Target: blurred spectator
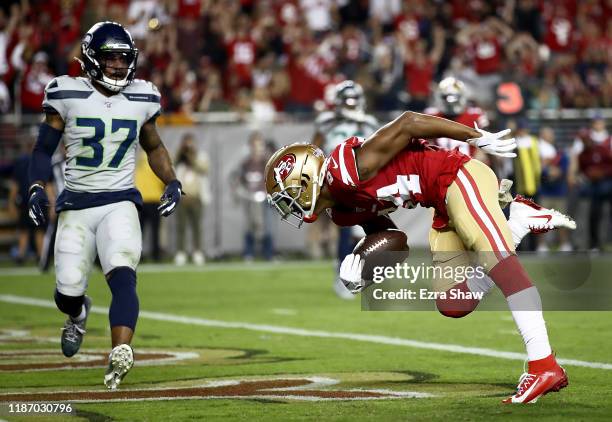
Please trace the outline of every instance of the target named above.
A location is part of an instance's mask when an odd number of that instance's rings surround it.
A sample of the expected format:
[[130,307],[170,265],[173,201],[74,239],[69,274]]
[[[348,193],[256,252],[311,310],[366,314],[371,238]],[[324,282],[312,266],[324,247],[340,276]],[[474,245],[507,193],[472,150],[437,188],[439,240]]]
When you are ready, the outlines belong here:
[[39,51],[33,57],[31,65],[26,68],[23,76],[21,90],[21,95],[22,111],[25,113],[41,113],[45,86],[53,79],[53,75],[49,73],[47,64],[48,58],[46,53]]
[[[514,133],[517,144],[517,157],[513,159],[513,170],[514,188],[517,194],[518,194],[538,200],[538,196],[541,182],[541,162],[539,148],[538,138],[530,133],[527,119],[521,117],[516,123],[516,129]],[[535,238],[531,233],[521,245],[521,250],[536,250]]]
[[9,90],[5,83],[0,78],[0,114],[8,113],[11,108],[11,99]]
[[478,102],[486,106],[490,106],[493,99],[492,93],[494,88],[500,81],[500,74],[503,64],[504,46],[511,38],[513,33],[512,29],[505,24],[500,19],[491,17],[477,24],[472,24],[468,25],[459,32],[456,37],[458,44],[464,48],[472,61],[473,67],[476,73],[476,81],[479,88],[476,93]]
[[[588,180],[588,190],[591,202],[589,216],[589,246],[591,250],[599,250],[601,246],[599,233],[601,228],[603,207],[607,201],[610,205],[610,215],[612,218],[612,151],[609,138],[603,142],[596,142],[591,133],[582,133],[581,138],[583,149],[578,158],[579,169]],[[607,219],[612,222],[611,218]]]
[[[17,218],[18,244],[17,251],[15,259],[18,264],[23,264],[26,258],[32,241],[35,247],[35,252],[38,258],[41,256],[41,252],[46,225],[42,227],[36,227],[29,217],[27,204],[28,200],[29,179],[28,170],[30,159],[30,152],[32,145],[32,141],[27,141],[22,144],[22,153],[15,161],[13,165],[13,176],[10,184],[9,205],[10,214]],[[48,211],[53,214],[53,209],[51,206]],[[51,201],[54,196],[50,194],[49,198]]]
[[127,27],[135,41],[144,40],[147,36],[149,30],[155,30],[160,25],[168,22],[169,18],[160,1],[156,0],[130,0],[127,15],[128,24]]
[[434,27],[433,32],[433,45],[428,52],[425,40],[420,39],[412,43],[409,40],[403,39],[400,34],[400,41],[403,46],[405,70],[406,89],[410,96],[409,109],[417,111],[421,111],[427,106],[431,92],[431,85],[444,49],[444,30],[440,27]]
[[591,123],[591,127],[580,132],[579,136],[574,139],[572,146],[572,154],[576,156],[580,155],[584,149],[584,140],[585,136],[584,132],[587,132],[589,140],[593,142],[597,145],[610,145],[612,141],[609,133],[607,130],[605,121],[602,116],[596,116]]
[[257,243],[261,244],[262,252],[265,259],[270,261],[274,256],[274,248],[272,235],[273,209],[267,205],[264,174],[264,170],[269,154],[263,136],[258,132],[253,132],[249,139],[249,154],[232,176],[233,182],[237,187],[234,192],[236,202],[242,202],[244,209],[245,232],[244,239],[244,249],[243,256],[246,261],[252,261],[255,257]]
[[538,138],[530,133],[529,124],[528,120],[524,118],[519,118],[516,124],[516,130],[514,134],[517,142],[517,156],[514,160],[514,178],[515,182],[514,186],[518,194],[530,197],[536,197],[539,190],[541,179],[541,165]]
[[13,4],[10,8],[10,12],[8,16],[4,8],[0,8],[0,79],[4,78],[10,70],[8,57],[8,50],[9,44],[19,21],[20,15],[19,4]]
[[[612,71],[611,67],[612,21],[607,3],[595,0],[586,2],[564,1],[560,3],[531,0],[479,1],[326,0],[222,1],[186,0],[107,0],[99,2],[66,0],[62,1],[14,1],[0,10],[0,78],[7,86],[12,101],[2,101],[0,109],[20,102],[18,85],[27,75],[30,86],[37,76],[28,73],[35,52],[48,53],[47,74],[80,75],[80,67],[73,57],[78,56],[83,33],[97,20],[114,20],[127,25],[140,51],[137,77],[157,80],[165,111],[189,114],[196,111],[235,110],[246,109],[247,98],[254,99],[257,110],[265,93],[254,91],[265,86],[276,111],[307,112],[323,108],[327,88],[345,79],[359,80],[376,110],[404,109],[410,95],[412,108],[420,109],[430,101],[432,84],[451,75],[464,81],[480,106],[493,111],[496,89],[504,82],[497,96],[503,108],[517,103],[504,99],[508,94],[515,99],[519,87],[525,105],[538,109],[612,107]],[[224,75],[218,83],[208,77],[212,72]],[[404,62],[402,72],[398,76],[398,59]],[[36,111],[30,103],[26,112]]]
[[161,180],[157,177],[148,164],[146,154],[141,150],[137,157],[135,177],[135,184],[142,196],[143,200],[143,206],[140,213],[140,224],[143,237],[145,236],[145,231],[149,229],[150,242],[151,248],[149,252],[152,260],[156,262],[161,261],[160,232],[160,217],[158,208],[165,186]]
[[[554,130],[550,127],[543,127],[540,131],[539,148],[542,165],[542,179],[539,202],[543,207],[554,209],[563,213],[567,213],[567,196],[568,192],[567,179],[567,175],[569,167],[569,158],[565,151],[558,149],[555,144],[555,135]],[[572,250],[572,246],[569,241],[569,233],[565,228],[558,231],[559,239],[559,250],[564,252]],[[538,251],[548,251],[547,236],[538,236]]]
[[192,248],[192,260],[195,265],[204,265],[205,259],[201,244],[204,205],[209,199],[208,182],[205,177],[208,173],[209,163],[208,157],[203,151],[199,151],[195,143],[195,136],[187,132],[182,138],[175,162],[177,179],[181,181],[184,194],[181,200],[181,206],[177,213],[177,251],[174,259],[175,265],[184,265],[187,260],[186,234],[188,230],[191,234]]
[[332,0],[300,0],[299,2],[304,14],[304,17],[310,30],[319,35],[327,31],[332,29],[333,23],[333,14],[336,13],[336,1]]
[[253,96],[251,103],[251,109],[253,121],[256,127],[271,123],[275,120],[276,112],[274,104],[271,98],[269,90],[265,87],[259,87],[254,89]]

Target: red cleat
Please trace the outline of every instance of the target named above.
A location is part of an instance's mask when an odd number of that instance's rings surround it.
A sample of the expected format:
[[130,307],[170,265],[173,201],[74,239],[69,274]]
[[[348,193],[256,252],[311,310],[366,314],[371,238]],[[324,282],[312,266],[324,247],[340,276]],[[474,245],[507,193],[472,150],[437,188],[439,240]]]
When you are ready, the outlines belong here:
[[[535,361],[536,365],[530,362],[530,369],[529,373],[524,373],[519,380],[516,393],[502,402],[507,404],[516,403],[534,403],[542,396],[551,392],[557,392],[568,385],[568,379],[565,370],[556,363],[552,354],[550,356],[539,361]],[[548,369],[540,370],[536,371],[531,369],[533,367],[542,366],[545,362],[554,364]]]

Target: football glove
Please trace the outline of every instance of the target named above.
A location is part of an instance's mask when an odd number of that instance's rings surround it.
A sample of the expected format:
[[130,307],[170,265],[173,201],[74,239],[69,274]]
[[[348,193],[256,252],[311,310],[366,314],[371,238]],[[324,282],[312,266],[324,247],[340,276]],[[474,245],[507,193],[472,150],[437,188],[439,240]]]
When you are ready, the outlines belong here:
[[30,187],[28,202],[28,214],[35,226],[42,226],[46,221],[46,215],[49,204],[48,198],[44,187],[38,184],[35,184]]
[[481,149],[489,154],[504,157],[513,158],[517,156],[513,151],[517,148],[517,144],[515,138],[501,139],[502,138],[510,133],[511,129],[507,129],[494,133],[480,129],[476,123],[474,125],[476,130],[482,135],[481,137],[468,139],[467,142],[471,145]]
[[363,290],[365,284],[362,278],[362,273],[364,261],[358,254],[349,254],[344,259],[340,267],[339,277],[344,285],[351,293],[356,294]]
[[160,215],[166,217],[173,213],[177,206],[183,193],[181,184],[178,180],[174,180],[167,185],[163,194],[160,199],[160,204],[158,208]]

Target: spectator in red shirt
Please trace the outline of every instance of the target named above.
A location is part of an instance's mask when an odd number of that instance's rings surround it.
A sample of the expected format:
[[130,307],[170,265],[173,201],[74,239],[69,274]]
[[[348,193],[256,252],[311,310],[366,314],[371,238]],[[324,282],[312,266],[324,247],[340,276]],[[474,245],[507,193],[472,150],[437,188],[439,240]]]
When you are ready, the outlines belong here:
[[27,67],[22,80],[21,91],[22,111],[25,113],[41,113],[45,87],[54,77],[49,71],[47,63],[49,58],[45,52],[37,52],[33,57],[32,64]]
[[[410,95],[411,99],[409,105],[410,110],[421,111],[427,106],[431,92],[431,84],[439,62],[442,56],[444,49],[444,39],[445,35],[444,30],[440,27],[436,26],[433,31],[433,45],[430,51],[427,52],[425,40],[420,40],[412,45],[406,40],[402,40],[402,44],[404,48],[404,62],[405,68],[406,90]],[[402,38],[401,33],[398,33],[398,37]]]
[[[584,149],[578,158],[580,171],[585,175],[589,183],[589,190],[591,201],[589,217],[589,247],[594,250],[600,249],[600,240],[599,235],[602,218],[603,205],[607,202],[612,206],[612,151],[610,147],[610,142],[596,143],[591,137],[589,133],[583,133],[581,138],[584,145]],[[610,213],[612,218],[612,210]]]
[[476,73],[475,78],[475,85],[479,88],[473,93],[477,102],[487,108],[492,106],[494,98],[494,89],[501,81],[501,74],[503,62],[504,45],[509,41],[514,32],[505,24],[500,19],[492,17],[483,22],[476,24],[468,25],[458,33],[456,37],[457,43],[465,49],[472,59],[474,69]]
[[552,10],[552,15],[546,22],[546,27],[544,40],[549,49],[554,53],[569,53],[573,46],[574,33],[575,27],[566,7],[562,5],[556,5]]
[[227,53],[229,64],[228,70],[232,73],[238,87],[246,87],[250,88],[252,84],[252,68],[255,62],[256,52],[255,44],[250,35],[251,21],[247,15],[240,15],[236,24],[235,33],[231,33],[227,35],[226,42]]

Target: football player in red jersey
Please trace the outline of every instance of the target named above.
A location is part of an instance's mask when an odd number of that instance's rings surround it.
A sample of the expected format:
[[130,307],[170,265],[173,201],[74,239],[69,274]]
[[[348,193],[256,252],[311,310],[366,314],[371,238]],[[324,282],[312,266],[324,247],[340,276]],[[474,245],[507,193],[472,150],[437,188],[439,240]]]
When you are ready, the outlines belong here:
[[[485,252],[482,264],[492,281],[504,294],[526,345],[530,370],[520,379],[517,393],[503,401],[507,403],[533,402],[546,393],[559,390],[568,384],[566,373],[557,363],[551,349],[541,309],[539,294],[515,254],[515,236],[498,203],[498,181],[492,170],[483,163],[456,150],[448,150],[430,145],[420,138],[428,139],[445,137],[466,142],[490,154],[514,158],[515,139],[503,139],[510,130],[493,133],[470,127],[445,119],[407,111],[401,116],[384,126],[364,141],[354,137],[338,145],[327,159],[317,147],[307,144],[294,144],[280,149],[270,158],[265,171],[268,200],[286,221],[298,227],[305,221],[312,222],[326,209],[335,223],[342,226],[361,225],[367,234],[396,227],[386,215],[399,207],[412,208],[418,204],[435,209],[430,241],[434,263],[450,252],[456,255],[451,263],[446,259],[445,265],[465,265],[465,251]],[[350,254],[342,264],[341,276],[353,291],[358,292],[365,286],[361,276],[362,263],[358,255]],[[478,300],[464,300],[438,299],[437,307],[445,316],[458,317],[466,315],[477,306]],[[484,288],[468,281],[456,284],[453,280],[440,280],[448,287],[465,293]],[[560,213],[545,217],[544,228],[573,223]],[[525,311],[525,302],[536,305]],[[532,215],[539,211],[532,207]]]

